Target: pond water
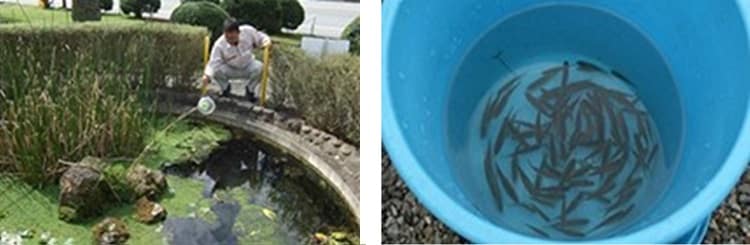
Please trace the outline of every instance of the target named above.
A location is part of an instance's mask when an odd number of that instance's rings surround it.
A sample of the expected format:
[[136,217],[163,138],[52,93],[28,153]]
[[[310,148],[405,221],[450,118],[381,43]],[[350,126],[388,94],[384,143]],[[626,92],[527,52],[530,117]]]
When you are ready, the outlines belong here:
[[201,165],[185,164],[166,166],[162,170],[167,174],[203,182],[201,194],[195,197],[197,204],[191,206],[195,210],[186,217],[168,217],[164,224],[164,231],[170,239],[170,244],[240,244],[259,243],[310,244],[314,233],[344,232],[357,234],[359,228],[353,216],[331,188],[311,171],[307,170],[302,163],[283,153],[248,137],[243,137],[225,142],[217,149]]

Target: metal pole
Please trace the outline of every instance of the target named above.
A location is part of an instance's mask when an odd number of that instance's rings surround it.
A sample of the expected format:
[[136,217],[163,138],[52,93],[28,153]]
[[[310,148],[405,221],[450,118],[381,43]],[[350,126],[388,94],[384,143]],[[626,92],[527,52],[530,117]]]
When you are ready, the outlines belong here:
[[270,49],[271,45],[267,45],[264,49],[263,63],[263,67],[261,79],[261,93],[260,104],[261,106],[265,106],[266,98],[267,84],[269,73],[269,69],[270,63],[269,65],[270,55]]

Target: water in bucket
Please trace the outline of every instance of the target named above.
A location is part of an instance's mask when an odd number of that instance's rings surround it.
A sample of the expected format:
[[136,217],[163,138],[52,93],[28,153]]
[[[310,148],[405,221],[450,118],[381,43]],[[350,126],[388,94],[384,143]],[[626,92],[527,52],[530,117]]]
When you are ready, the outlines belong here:
[[[575,39],[554,38],[554,32],[537,35],[508,35],[517,30],[536,28],[537,19],[548,19],[555,15],[568,16],[580,11],[581,16],[596,17],[599,12],[584,8],[551,6],[517,15],[502,22],[475,44],[457,72],[455,85],[480,82],[490,84],[476,103],[465,130],[459,130],[466,137],[448,137],[466,139],[464,143],[453,143],[463,148],[454,150],[458,153],[455,170],[459,184],[477,209],[493,222],[518,232],[542,238],[565,239],[593,239],[607,237],[625,230],[658,201],[670,183],[673,157],[666,157],[660,134],[652,117],[639,94],[652,83],[674,85],[669,69],[648,41],[637,37],[626,37],[628,45],[645,47],[633,49],[630,57],[649,59],[642,67],[630,67],[622,71],[606,62],[615,57],[606,57],[578,46]],[[638,32],[621,31],[618,35],[638,35]],[[579,35],[602,35],[582,30]]]

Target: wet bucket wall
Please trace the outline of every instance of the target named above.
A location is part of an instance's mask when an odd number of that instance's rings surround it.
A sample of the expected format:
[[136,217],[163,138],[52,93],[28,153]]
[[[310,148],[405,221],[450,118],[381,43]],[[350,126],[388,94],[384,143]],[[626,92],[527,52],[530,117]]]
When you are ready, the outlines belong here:
[[[580,239],[602,242],[699,242],[705,229],[705,220],[729,192],[743,171],[750,155],[750,123],[748,119],[748,94],[750,90],[750,55],[748,43],[748,24],[750,20],[750,4],[746,1],[669,1],[626,3],[611,1],[464,1],[460,3],[445,1],[420,2],[391,0],[384,3],[383,30],[383,140],[400,175],[425,206],[451,228],[475,242],[536,242]],[[660,167],[649,173],[651,181],[644,187],[649,197],[640,199],[631,217],[607,230],[581,238],[552,236],[547,238],[508,224],[509,220],[529,218],[520,213],[500,214],[488,207],[493,205],[481,166],[483,152],[477,144],[478,118],[488,100],[503,84],[517,76],[536,72],[534,66],[568,60],[573,68],[578,60],[584,60],[624,75],[632,82],[631,89],[650,116],[660,147]],[[489,134],[493,135],[500,129],[492,128]]]

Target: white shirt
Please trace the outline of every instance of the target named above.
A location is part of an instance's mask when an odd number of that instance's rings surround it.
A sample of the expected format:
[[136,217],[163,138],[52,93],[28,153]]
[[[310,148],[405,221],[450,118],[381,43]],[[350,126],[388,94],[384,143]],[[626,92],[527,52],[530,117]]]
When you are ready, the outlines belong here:
[[227,65],[233,68],[239,69],[246,68],[254,60],[253,49],[261,47],[265,40],[271,41],[270,40],[269,36],[257,30],[253,27],[249,25],[243,25],[239,27],[240,31],[238,44],[234,46],[228,43],[223,34],[214,44],[211,53],[209,61],[205,69],[204,74],[213,77],[220,66]]

